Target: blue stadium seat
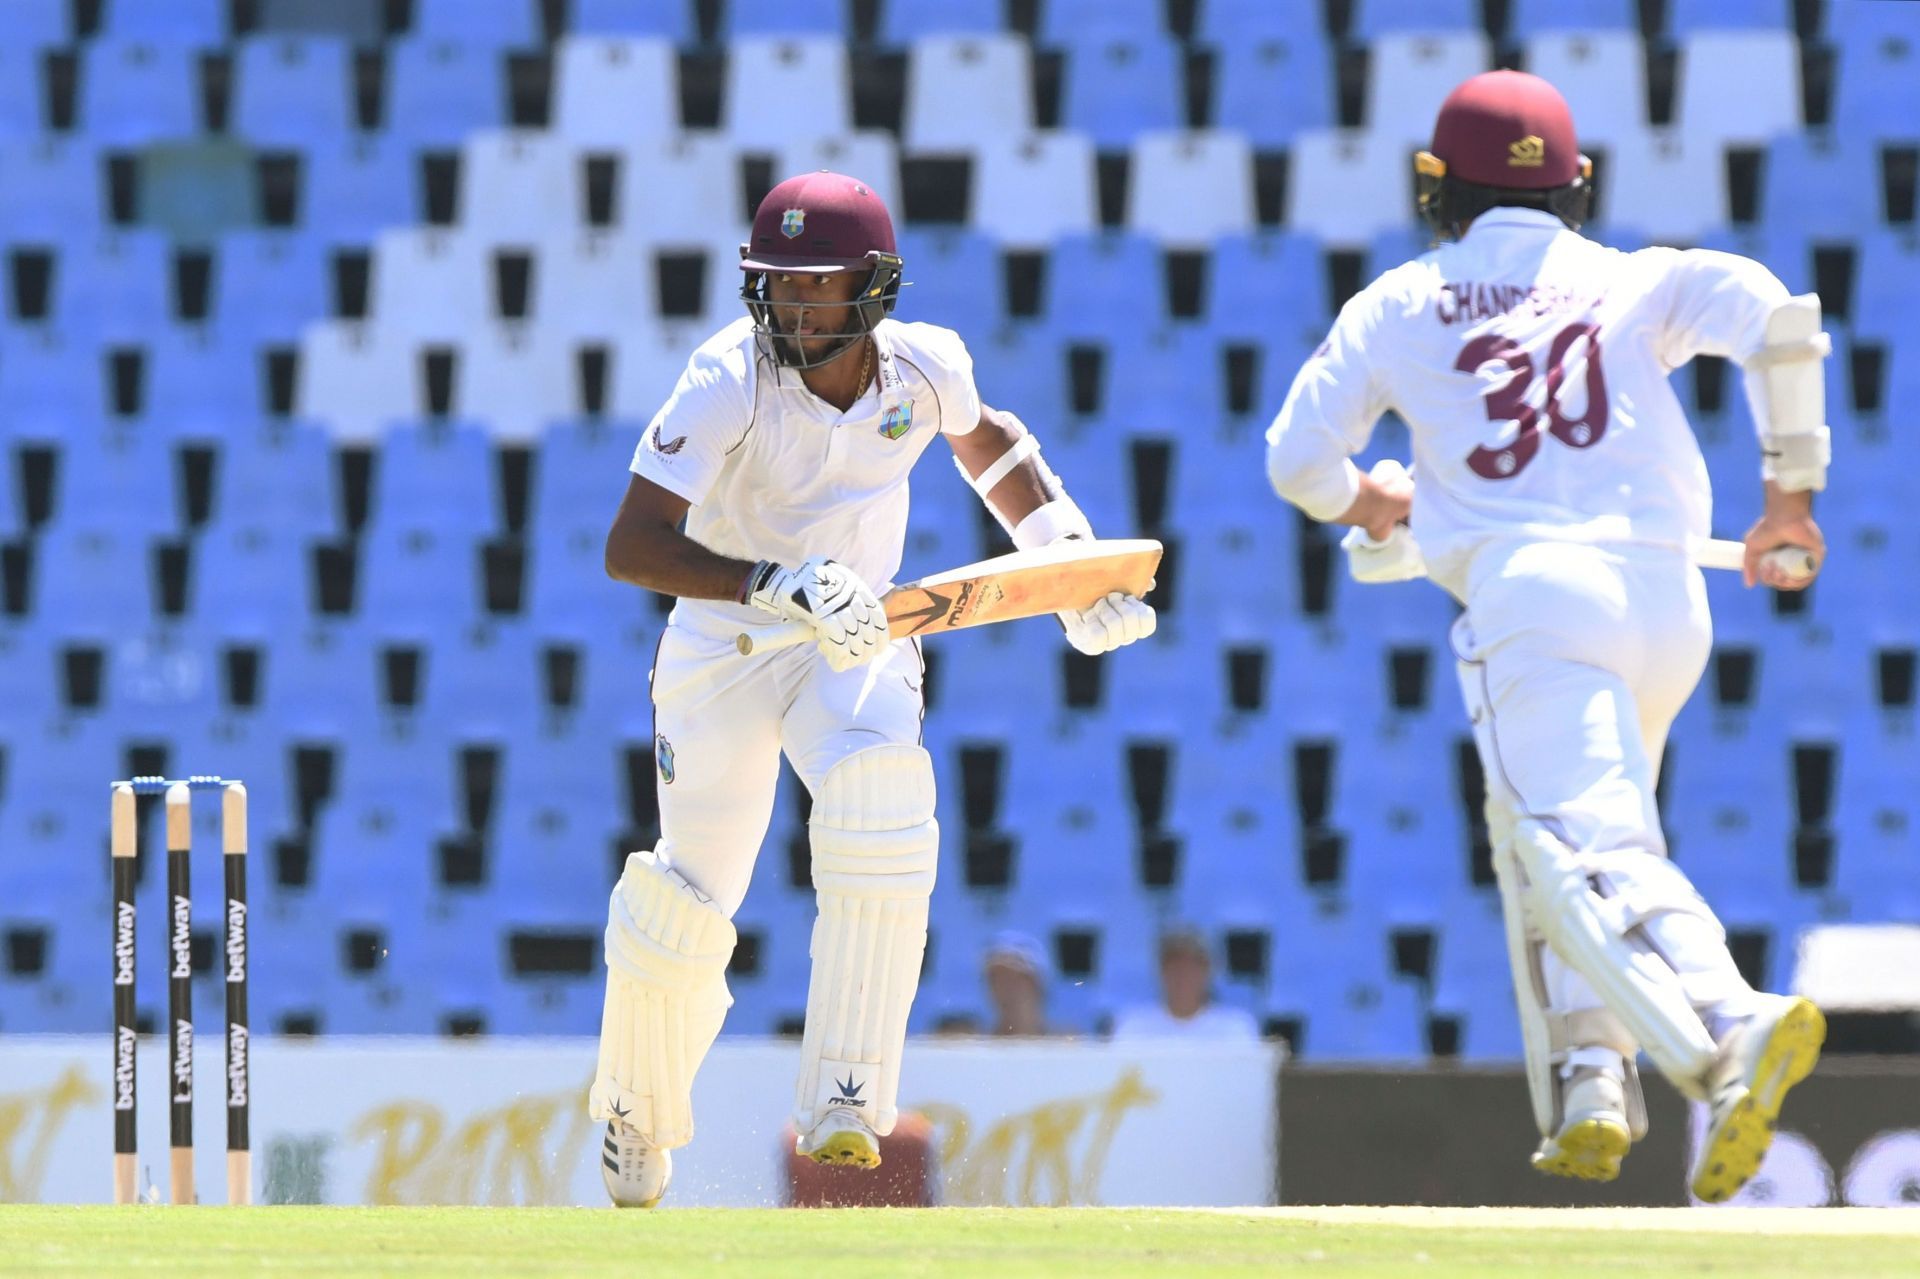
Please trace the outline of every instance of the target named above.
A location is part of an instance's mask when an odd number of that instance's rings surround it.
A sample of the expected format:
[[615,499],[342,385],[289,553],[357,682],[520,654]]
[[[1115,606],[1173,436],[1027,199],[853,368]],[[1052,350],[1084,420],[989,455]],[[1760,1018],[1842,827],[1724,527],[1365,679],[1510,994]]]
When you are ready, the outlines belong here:
[[991,34],[1000,31],[1004,24],[1004,6],[1002,0],[885,0],[881,31],[881,43],[891,46],[906,46],[922,36],[965,34],[972,35]]
[[303,148],[322,143],[338,144],[355,126],[353,50],[344,38],[321,36],[296,37],[259,35],[238,42],[234,62],[230,131],[235,135],[263,148]]
[[332,535],[340,508],[337,486],[338,474],[326,433],[311,424],[296,422],[271,422],[231,432],[224,438],[214,500],[215,521],[229,521],[238,526],[273,527],[304,538]]
[[1504,926],[1496,890],[1491,885],[1478,891],[1476,899],[1459,906],[1438,932],[1435,945],[1432,1007],[1437,1014],[1456,1017],[1460,1024],[1459,1057],[1465,1062],[1514,1062],[1523,1052],[1512,986]]
[[421,38],[471,42],[482,45],[509,46],[532,46],[542,38],[539,0],[494,0],[482,5],[474,5],[468,0],[414,0],[411,34]]
[[1679,37],[1701,30],[1738,28],[1794,30],[1791,0],[1672,0],[1666,9],[1668,35]]
[[325,244],[365,246],[384,229],[417,221],[421,204],[416,192],[417,171],[407,148],[394,139],[362,134],[316,144],[307,150],[300,222],[306,233]]
[[101,225],[104,215],[105,161],[95,149],[81,141],[53,138],[9,139],[0,136],[0,237],[10,240],[63,240]]
[[[1311,237],[1289,232],[1262,232],[1254,235],[1225,237],[1216,242],[1210,266],[1203,322],[1222,338],[1246,342],[1277,342],[1280,326],[1271,312],[1271,299],[1282,296],[1298,300],[1287,314],[1298,312],[1297,328],[1287,349],[1305,342],[1309,350],[1323,338],[1333,314],[1320,247]],[[1268,413],[1279,408],[1277,400],[1267,408]]]
[[1479,5],[1472,0],[1444,0],[1440,3],[1430,3],[1426,0],[1355,0],[1349,32],[1349,38],[1370,41],[1388,33],[1419,32],[1478,31],[1480,27]]
[[228,6],[224,0],[174,0],[161,6],[138,0],[108,0],[98,28],[106,36],[121,40],[206,47],[224,43],[228,33]]
[[[163,434],[133,426],[94,432],[75,432],[68,440],[62,464],[54,520],[55,526],[68,531],[112,530],[141,537],[158,536],[177,531],[182,526],[172,483],[157,482],[173,473],[170,441]],[[84,589],[86,582],[64,584],[71,588]]]
[[144,530],[131,522],[102,526],[102,513],[94,512],[57,526],[36,540],[30,606],[43,623],[57,629],[63,636],[101,638],[123,634],[155,615],[155,597],[150,544]]
[[9,338],[0,367],[0,422],[8,439],[64,441],[94,429],[104,422],[106,405],[104,362],[100,351],[90,343],[72,342],[54,332],[41,332]]
[[1148,42],[1166,35],[1163,7],[1157,0],[1046,0],[1039,40],[1046,44],[1061,45],[1089,38]]
[[1188,431],[1226,425],[1226,374],[1224,354],[1216,338],[1205,331],[1182,327],[1171,328],[1116,343],[1110,351],[1104,405],[1105,416],[1129,434]]
[[482,562],[473,535],[455,527],[418,525],[379,528],[362,542],[360,617],[411,636],[450,635],[478,618],[481,606],[480,585]]
[[847,32],[847,0],[732,0],[726,5],[723,38],[823,35],[841,37]]
[[40,50],[23,43],[10,41],[0,48],[0,139],[29,139],[39,136],[44,128],[44,89],[42,79],[42,60]]
[[1836,21],[1838,56],[1834,74],[1834,93],[1830,115],[1832,127],[1850,136],[1884,140],[1910,139],[1913,135],[1912,121],[1920,110],[1920,12],[1901,5],[1855,5],[1847,10],[1847,21]]
[[1199,42],[1223,47],[1235,43],[1276,39],[1285,40],[1325,38],[1321,10],[1313,5],[1274,4],[1266,0],[1201,0],[1195,28]]
[[296,343],[305,325],[329,314],[332,308],[332,284],[326,247],[318,237],[291,231],[242,231],[223,235],[214,254],[210,318],[224,337],[252,342],[284,344]]
[[195,50],[185,46],[140,41],[100,39],[89,44],[82,60],[77,127],[94,142],[115,147],[135,147],[161,140],[188,137],[200,132]]
[[1182,64],[1177,47],[1164,35],[1131,38],[1079,36],[1066,46],[1063,70],[1061,125],[1089,135],[1101,149],[1118,150],[1127,147],[1140,132],[1182,127],[1185,120]]
[[[311,609],[309,539],[280,527],[230,520],[213,523],[195,541],[189,612],[200,623],[230,637],[264,640],[297,624]],[[268,651],[266,677],[270,683],[276,676],[274,653]]]
[[1299,130],[1331,127],[1336,124],[1332,59],[1326,40],[1315,31],[1288,37],[1277,36],[1257,41],[1235,41],[1222,45],[1216,60],[1212,125],[1245,133],[1259,149],[1284,149]]
[[421,38],[395,41],[388,46],[387,89],[383,125],[388,137],[414,148],[458,149],[468,132],[501,127],[506,123],[507,101],[504,55],[500,50],[480,44]]
[[1508,38],[1517,42],[1547,31],[1585,31],[1638,30],[1639,20],[1636,0],[1513,0],[1508,19]]
[[167,438],[215,438],[252,428],[263,415],[262,375],[256,364],[256,350],[249,344],[224,339],[216,332],[200,329],[161,329],[147,347],[147,390],[143,416],[150,429]]
[[630,34],[660,36],[682,44],[691,42],[695,36],[694,7],[690,0],[574,0],[571,27],[573,31],[588,34]]
[[493,450],[484,432],[468,423],[426,421],[397,427],[384,438],[369,511],[370,526],[400,529],[427,528],[481,532],[494,527],[497,509]]
[[1119,342],[1166,321],[1161,253],[1157,244],[1145,235],[1120,231],[1067,236],[1057,241],[1048,259],[1044,300],[1037,322],[1048,335],[1067,342]]
[[69,336],[120,343],[134,342],[167,325],[173,315],[171,245],[161,233],[147,231],[124,231],[95,238],[87,235],[61,247],[54,275],[52,313],[54,322]]
[[903,260],[906,285],[901,293],[897,316],[903,320],[928,322],[956,330],[967,342],[979,339],[1000,325],[1005,315],[1000,255],[990,237],[966,229],[908,227],[899,231],[897,243]]
[[578,419],[558,424],[541,436],[535,462],[531,522],[537,528],[548,529],[609,520],[629,479],[628,469],[645,423]]
[[974,358],[976,382],[986,403],[1011,410],[1052,440],[1069,420],[1068,383],[1064,351],[1054,339],[1026,328],[1010,328],[997,332],[967,334],[969,348]]
[[549,913],[604,924],[607,899],[617,875],[611,852],[616,832],[610,825],[611,809],[583,809],[546,795],[511,790],[503,798],[490,845],[492,891],[506,916]]
[[1853,326],[1856,335],[1882,342],[1895,341],[1901,350],[1920,350],[1920,326],[1913,317],[1912,299],[1920,294],[1920,247],[1910,235],[1877,229],[1861,237],[1855,275]]

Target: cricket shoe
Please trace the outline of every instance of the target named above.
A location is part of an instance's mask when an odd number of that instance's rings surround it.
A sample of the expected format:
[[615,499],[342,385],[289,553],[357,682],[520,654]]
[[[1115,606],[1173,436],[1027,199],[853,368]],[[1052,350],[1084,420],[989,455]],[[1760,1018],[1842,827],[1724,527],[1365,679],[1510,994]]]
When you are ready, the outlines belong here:
[[880,1167],[881,1159],[877,1137],[861,1120],[843,1110],[830,1110],[808,1133],[797,1139],[796,1152],[824,1165],[867,1168]]
[[636,1129],[622,1120],[608,1121],[603,1145],[602,1168],[603,1181],[614,1206],[622,1208],[653,1208],[662,1199],[671,1175],[672,1163],[669,1151],[655,1146]]
[[1616,1179],[1631,1144],[1631,1128],[1627,1117],[1623,1082],[1609,1070],[1588,1067],[1574,1071],[1562,1104],[1565,1118],[1558,1131],[1544,1140],[1532,1158],[1532,1167],[1545,1174],[1601,1182]]
[[1737,1022],[1721,1037],[1716,1064],[1709,1078],[1711,1115],[1689,1181],[1693,1196],[1706,1203],[1721,1203],[1731,1198],[1759,1170],[1771,1142],[1785,1093],[1814,1070],[1825,1035],[1825,1020],[1819,1009],[1806,998],[1767,995],[1758,1011]]

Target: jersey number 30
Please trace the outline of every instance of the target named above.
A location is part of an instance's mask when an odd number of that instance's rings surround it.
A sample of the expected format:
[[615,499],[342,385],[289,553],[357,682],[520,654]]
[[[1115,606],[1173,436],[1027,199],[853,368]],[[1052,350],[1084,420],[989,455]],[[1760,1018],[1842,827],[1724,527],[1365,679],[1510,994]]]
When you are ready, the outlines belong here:
[[[1518,431],[1512,441],[1502,448],[1475,447],[1465,463],[1476,474],[1491,481],[1512,478],[1525,469],[1539,451],[1542,410],[1528,402],[1534,379],[1533,361],[1526,349],[1505,336],[1487,333],[1465,344],[1454,369],[1472,374],[1488,363],[1504,364],[1512,375],[1483,396],[1489,420],[1516,422]],[[1596,323],[1588,322],[1572,325],[1555,335],[1548,350],[1544,408],[1547,433],[1576,450],[1590,447],[1603,437],[1607,424],[1608,406]],[[1576,341],[1586,337],[1586,406],[1581,418],[1569,418],[1563,412],[1558,398],[1566,373],[1566,360]]]

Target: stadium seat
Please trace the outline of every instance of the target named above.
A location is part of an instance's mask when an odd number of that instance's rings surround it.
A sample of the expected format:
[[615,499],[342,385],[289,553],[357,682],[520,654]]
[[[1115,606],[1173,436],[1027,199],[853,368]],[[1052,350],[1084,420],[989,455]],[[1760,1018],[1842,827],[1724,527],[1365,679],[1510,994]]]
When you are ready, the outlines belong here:
[[898,153],[892,134],[883,130],[859,130],[842,137],[825,137],[790,143],[776,153],[774,173],[777,182],[786,177],[824,169],[849,175],[862,181],[878,195],[898,221],[901,208]]
[[69,639],[87,637],[97,642],[142,627],[156,614],[147,532],[139,523],[151,523],[154,504],[146,503],[146,521],[128,520],[111,528],[97,525],[105,513],[95,511],[55,525],[36,540],[30,607],[41,622]]
[[354,126],[352,49],[344,39],[324,37],[252,36],[237,43],[234,63],[230,129],[234,135],[260,147],[298,149],[343,138]]
[[1090,38],[1098,40],[1150,41],[1166,35],[1164,8],[1157,0],[1048,0],[1044,7],[1039,39],[1046,45],[1070,45],[1077,41]]
[[24,50],[36,51],[52,47],[70,45],[73,40],[70,3],[66,0],[22,0],[9,6],[8,18],[10,39],[8,43]]
[[921,37],[961,35],[976,36],[997,34],[1003,27],[1003,0],[885,0],[880,41],[887,46],[904,47]]
[[[305,618],[312,609],[308,586],[308,543],[303,537],[270,523],[229,519],[214,522],[197,540],[188,613],[197,621],[228,637],[265,638]],[[274,650],[267,650],[266,680],[275,678]]]
[[585,341],[608,342],[627,332],[657,328],[652,299],[656,289],[652,248],[633,237],[618,233],[574,232],[550,239],[542,243],[535,257],[532,315],[547,333]]
[[1715,31],[1738,28],[1788,32],[1793,30],[1792,0],[1758,0],[1754,4],[1741,0],[1673,0],[1666,8],[1668,33],[1676,38],[1683,39],[1703,30]]
[[668,40],[654,37],[579,34],[563,38],[556,47],[553,130],[559,137],[582,149],[618,152],[638,139],[669,135],[680,125],[677,54]]
[[458,207],[461,227],[485,244],[531,245],[557,228],[584,223],[584,181],[581,158],[572,145],[542,130],[483,131],[469,136],[463,146]]
[[1396,33],[1479,32],[1481,28],[1479,6],[1474,0],[1444,0],[1440,3],[1430,3],[1425,0],[1354,0],[1348,37],[1369,43]]
[[1405,147],[1375,135],[1349,130],[1319,130],[1300,133],[1293,148],[1286,221],[1287,228],[1315,236],[1327,247],[1362,248],[1381,231],[1403,225],[1412,206],[1410,161]]
[[497,509],[493,451],[487,436],[478,427],[462,422],[427,421],[398,425],[383,438],[369,502],[368,527],[401,531],[428,529],[480,534],[496,526]]
[[339,140],[315,143],[306,153],[306,168],[300,225],[310,235],[330,245],[365,245],[386,228],[416,223],[422,203],[416,194],[417,173],[412,156],[397,141],[376,135],[359,134]]
[[1803,131],[1776,137],[1769,148],[1762,187],[1761,224],[1830,239],[1850,239],[1884,221],[1885,211],[1879,150],[1866,140],[1843,137],[1824,131]]
[[237,528],[268,526],[302,537],[321,537],[333,534],[340,507],[329,435],[312,422],[275,422],[227,432],[222,442],[220,470],[215,489],[215,520],[231,522]]
[[1855,334],[1882,342],[1904,339],[1905,346],[1920,347],[1920,334],[1916,334],[1912,314],[1912,299],[1920,293],[1920,247],[1910,235],[1881,229],[1862,236],[1855,275],[1853,325]]
[[1655,130],[1623,137],[1611,147],[1597,203],[1598,221],[1609,227],[1631,228],[1658,243],[1691,244],[1725,220],[1727,209],[1725,171],[1718,143],[1694,144],[1670,130]]
[[584,518],[583,512],[610,509],[625,488],[629,465],[644,424],[632,421],[573,419],[553,424],[540,438],[534,477],[531,522],[537,529],[556,528]]
[[1215,127],[1243,132],[1258,149],[1286,148],[1300,131],[1326,128],[1336,123],[1332,55],[1326,41],[1316,33],[1224,44],[1217,53],[1212,119]]
[[317,238],[290,231],[243,231],[223,236],[213,257],[211,319],[223,334],[262,342],[287,343],[296,341],[303,326],[331,311],[331,286],[327,259]]
[[1194,27],[1197,41],[1219,47],[1242,41],[1251,42],[1271,40],[1324,39],[1327,34],[1322,23],[1322,11],[1314,6],[1272,4],[1265,0],[1200,0]]
[[909,52],[902,132],[903,148],[910,153],[973,152],[977,147],[1027,133],[1034,125],[1030,51],[1025,41],[1012,34],[984,36],[929,35],[916,39]]
[[409,147],[456,149],[473,130],[502,127],[506,124],[507,96],[504,75],[504,53],[490,46],[439,39],[409,38],[387,45],[387,85],[383,127],[388,137]]
[[738,148],[726,135],[709,131],[690,131],[655,141],[642,140],[627,149],[619,176],[617,220],[626,233],[650,244],[701,244],[730,226],[744,233],[752,212],[743,208]]
[[1293,299],[1299,333],[1317,345],[1333,315],[1325,287],[1326,277],[1318,243],[1308,235],[1287,231],[1221,237],[1214,245],[1203,319],[1209,328],[1224,337],[1250,342],[1275,341],[1275,325],[1268,311],[1274,297],[1285,296]]
[[[1513,0],[1508,17],[1508,38],[1526,43],[1534,37],[1549,32],[1583,32],[1593,34],[1623,32],[1638,33],[1639,24],[1637,0]],[[1527,67],[1534,69],[1530,59]]]
[[896,243],[903,260],[904,283],[895,315],[905,321],[926,321],[956,330],[967,341],[978,339],[1001,324],[1005,316],[999,247],[987,235],[961,228],[918,228],[909,226],[897,229]]
[[357,615],[396,637],[413,640],[438,638],[450,642],[460,627],[473,625],[481,615],[481,559],[475,537],[450,527],[379,528],[362,540]]
[[539,0],[488,0],[486,4],[476,5],[469,0],[413,0],[411,34],[416,37],[497,46],[533,46],[542,38]]
[[45,331],[9,337],[0,367],[0,422],[4,422],[3,437],[9,440],[62,440],[103,423],[107,406],[104,364],[99,348],[91,342],[70,340],[58,332]]
[[121,40],[200,47],[207,47],[224,43],[228,34],[228,7],[224,0],[184,0],[157,6],[137,0],[108,0],[98,26],[104,35]]
[[1532,37],[1526,45],[1526,67],[1558,88],[1569,103],[1579,143],[1582,147],[1607,146],[1644,131],[1648,125],[1646,63],[1642,42],[1636,32],[1625,30],[1549,32]]
[[1158,301],[1161,293],[1162,261],[1159,247],[1149,235],[1136,232],[1099,232],[1067,236],[1058,241],[1049,257],[1048,284],[1038,322],[1048,334],[1067,341],[1110,341],[1161,325],[1167,317]]
[[1462,81],[1491,67],[1491,49],[1485,36],[1476,31],[1461,31],[1444,34],[1384,34],[1372,42],[1364,112],[1365,126],[1374,141],[1410,149],[1425,146],[1431,137],[1434,120],[1443,101]]
[[1133,147],[1133,167],[1128,196],[1127,223],[1131,228],[1152,236],[1169,248],[1204,250],[1216,237],[1251,232],[1255,221],[1252,153],[1245,136],[1228,131],[1150,132],[1138,137]]
[[110,342],[133,342],[169,323],[173,313],[170,245],[161,234],[144,231],[126,231],[78,240],[63,247],[54,274],[53,319],[67,334]]
[[1829,12],[1829,24],[1837,46],[1831,119],[1833,127],[1851,136],[1882,140],[1912,137],[1912,121],[1920,111],[1920,12],[1905,6],[1845,0]]
[[1007,249],[1040,249],[1064,235],[1090,231],[1097,223],[1094,152],[1091,140],[1079,134],[1053,131],[1020,135],[1009,135],[981,143],[976,151],[971,225],[998,240]]
[[250,343],[223,338],[217,330],[195,329],[160,329],[148,343],[143,429],[167,439],[215,439],[254,425],[264,414],[263,373],[256,365],[256,352]]
[[337,441],[362,442],[377,439],[395,422],[414,416],[424,407],[414,350],[399,338],[357,321],[323,321],[310,324],[302,336],[296,403],[296,415],[324,426]]
[[579,410],[579,377],[575,346],[563,337],[551,336],[546,328],[505,323],[470,335],[463,345],[456,369],[452,412],[481,424],[493,438],[507,443],[537,440],[551,422],[575,416]]
[[627,334],[613,349],[608,410],[614,417],[649,422],[669,398],[695,347],[709,335],[668,329]]
[[823,36],[838,40],[846,39],[847,0],[731,0],[725,9],[723,38],[735,43],[747,38]]
[[9,240],[65,240],[101,225],[105,215],[105,161],[95,149],[81,141],[49,137],[33,139],[0,139],[0,237]]
[[194,73],[195,52],[186,46],[101,38],[87,45],[82,64],[77,126],[97,144],[131,148],[164,139],[188,137],[199,132],[198,76]]
[[431,228],[406,228],[381,232],[373,254],[370,316],[383,333],[395,338],[455,343],[496,317],[491,256],[477,235]]
[[[1750,31],[1700,31],[1686,37],[1680,48],[1673,124],[1692,146],[1765,145],[1778,136],[1801,128],[1801,89],[1799,49],[1789,31]],[[1741,96],[1737,106],[1727,100],[1733,93]]]
[[44,130],[44,108],[45,96],[42,80],[42,60],[39,50],[27,44],[10,41],[0,48],[0,139],[29,139],[38,137]]
[[695,37],[694,5],[687,0],[573,0],[571,29],[578,34],[637,35],[663,38],[678,44],[689,44]]
[[723,131],[737,146],[769,149],[822,136],[838,136],[852,129],[852,86],[848,50],[843,42],[829,37],[817,36],[795,39],[745,36],[730,43],[721,117]]
[[1166,36],[1154,35],[1133,37],[1076,35],[1064,47],[1061,126],[1086,134],[1103,150],[1125,149],[1140,132],[1176,129],[1185,122],[1182,61],[1176,45]]
[[1130,435],[1173,433],[1222,427],[1226,421],[1224,361],[1216,338],[1203,330],[1182,326],[1139,336],[1110,352],[1103,416],[1116,428]]

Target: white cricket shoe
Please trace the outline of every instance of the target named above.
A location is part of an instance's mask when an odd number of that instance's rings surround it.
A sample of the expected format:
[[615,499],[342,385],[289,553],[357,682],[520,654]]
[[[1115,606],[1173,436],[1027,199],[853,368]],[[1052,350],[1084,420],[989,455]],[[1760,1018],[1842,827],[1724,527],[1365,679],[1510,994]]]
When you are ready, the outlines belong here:
[[860,1119],[843,1110],[831,1110],[807,1132],[796,1140],[796,1152],[824,1165],[872,1168],[880,1166],[881,1158],[876,1136]]
[[622,1208],[653,1208],[663,1196],[671,1175],[672,1164],[670,1152],[655,1146],[636,1129],[622,1120],[608,1121],[603,1147],[602,1168],[603,1181],[614,1206]]
[[1569,1081],[1563,1105],[1564,1119],[1558,1131],[1544,1140],[1532,1158],[1532,1167],[1545,1174],[1602,1182],[1616,1179],[1632,1141],[1623,1080],[1607,1069],[1589,1067],[1576,1070]]
[[1715,1066],[1709,1077],[1710,1122],[1695,1159],[1689,1182],[1694,1196],[1707,1203],[1721,1203],[1732,1197],[1757,1172],[1770,1145],[1786,1092],[1812,1072],[1826,1034],[1823,1014],[1809,999],[1765,994],[1758,1011],[1733,1024],[1721,1037]]

